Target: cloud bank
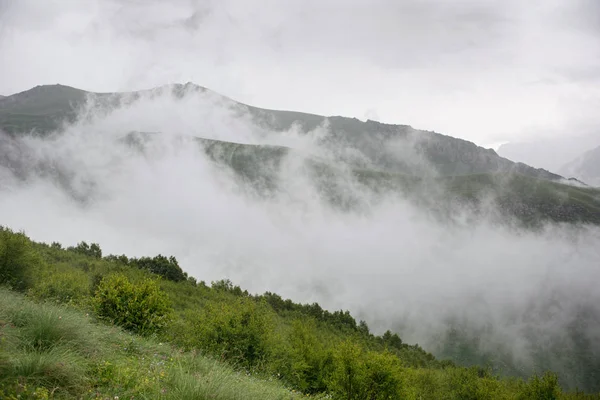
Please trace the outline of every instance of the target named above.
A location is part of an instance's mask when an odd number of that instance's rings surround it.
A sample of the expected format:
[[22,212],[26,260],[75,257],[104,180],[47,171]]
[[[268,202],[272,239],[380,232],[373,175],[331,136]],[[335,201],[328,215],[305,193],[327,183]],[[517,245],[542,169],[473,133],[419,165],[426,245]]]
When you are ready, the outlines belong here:
[[[83,119],[67,128],[63,134],[44,139],[27,138],[15,139],[4,138],[0,179],[0,222],[14,229],[23,229],[35,240],[71,245],[83,240],[100,243],[105,253],[134,255],[174,254],[186,272],[204,281],[227,278],[256,294],[269,290],[301,302],[318,302],[327,309],[349,309],[354,315],[367,321],[377,333],[389,328],[398,329],[404,340],[443,355],[445,350],[439,347],[450,326],[465,330],[468,340],[477,341],[481,349],[505,355],[517,365],[533,368],[536,356],[547,354],[547,363],[536,368],[552,368],[564,373],[569,384],[590,385],[577,371],[582,351],[591,363],[599,359],[600,319],[600,294],[596,287],[600,274],[599,228],[550,225],[538,232],[522,231],[484,221],[474,224],[444,224],[401,196],[373,195],[348,177],[337,183],[363,201],[359,210],[336,209],[324,199],[302,157],[286,157],[277,171],[282,186],[274,196],[258,198],[225,165],[209,160],[191,136],[197,135],[226,140],[241,138],[246,143],[284,145],[308,153],[320,151],[317,138],[328,132],[324,125],[308,136],[292,131],[279,134],[254,125],[246,115],[224,103],[214,101],[209,92],[194,92],[177,101],[166,90],[105,115],[88,108]],[[122,138],[131,131],[162,132],[150,136],[143,150],[124,144]],[[575,340],[573,332],[584,338],[585,346]],[[553,354],[558,343],[563,355]]]

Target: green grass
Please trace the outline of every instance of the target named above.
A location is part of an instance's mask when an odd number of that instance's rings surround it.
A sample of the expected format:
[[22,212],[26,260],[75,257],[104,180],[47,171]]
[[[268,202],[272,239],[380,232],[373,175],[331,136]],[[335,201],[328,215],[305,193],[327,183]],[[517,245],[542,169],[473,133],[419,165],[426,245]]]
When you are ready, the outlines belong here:
[[277,382],[246,375],[223,363],[202,355],[195,351],[185,352],[170,345],[130,334],[118,328],[97,323],[93,317],[87,316],[81,311],[62,305],[36,302],[6,289],[0,289],[0,335],[2,354],[0,361],[0,398],[9,398],[20,395],[24,398],[35,398],[35,394],[50,393],[57,398],[133,398],[192,399],[292,399],[301,397]]

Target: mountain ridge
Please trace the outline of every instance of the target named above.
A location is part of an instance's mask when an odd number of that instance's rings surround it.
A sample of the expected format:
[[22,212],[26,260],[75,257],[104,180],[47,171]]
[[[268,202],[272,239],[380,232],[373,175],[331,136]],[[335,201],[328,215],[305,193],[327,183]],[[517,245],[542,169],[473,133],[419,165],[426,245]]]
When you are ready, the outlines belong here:
[[185,84],[170,84],[134,92],[96,93],[63,85],[39,85],[31,89],[0,99],[0,128],[10,134],[37,133],[43,135],[51,131],[60,129],[64,121],[73,122],[77,116],[77,108],[86,103],[89,96],[111,107],[118,107],[123,101],[134,102],[143,97],[161,96],[170,90],[172,97],[181,98],[196,93],[209,93],[229,103],[229,107],[248,112],[253,123],[272,131],[286,131],[296,126],[305,134],[327,123],[330,134],[323,143],[331,149],[347,148],[360,151],[367,161],[360,167],[375,167],[391,172],[411,173],[415,166],[405,157],[399,156],[396,147],[400,147],[400,152],[416,152],[434,167],[436,173],[447,176],[466,175],[474,173],[515,172],[534,177],[550,180],[559,180],[564,178],[547,170],[531,167],[522,163],[516,163],[500,156],[492,149],[486,149],[472,142],[431,131],[419,130],[407,125],[388,124],[370,120],[364,122],[354,118],[339,116],[325,116],[294,111],[264,109],[241,103],[199,85],[189,82]]

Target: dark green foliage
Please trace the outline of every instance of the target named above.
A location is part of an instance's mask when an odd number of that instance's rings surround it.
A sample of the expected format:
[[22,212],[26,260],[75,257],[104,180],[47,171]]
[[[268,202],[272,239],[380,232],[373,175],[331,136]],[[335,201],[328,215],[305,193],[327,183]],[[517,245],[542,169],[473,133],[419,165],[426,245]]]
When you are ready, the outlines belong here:
[[[305,314],[332,325],[339,329],[359,332],[359,327],[355,320],[348,311],[340,310],[332,313],[321,308],[319,304],[315,303],[311,304],[301,304],[293,303],[290,299],[284,300],[278,295],[270,292],[266,292],[261,296],[258,297],[265,299],[273,308],[277,312],[282,314],[286,312],[293,312]],[[366,332],[368,334],[368,326]]]
[[100,259],[102,258],[102,251],[100,247],[97,243],[88,244],[87,242],[83,241],[79,243],[74,247],[68,247],[67,250],[80,254],[88,256],[93,258]]
[[169,323],[172,309],[167,295],[159,287],[157,281],[150,279],[145,279],[139,283],[133,283],[123,274],[112,274],[102,279],[96,290],[93,302],[94,308],[98,316],[135,333],[147,335],[159,332]]
[[247,291],[243,291],[240,286],[234,284],[228,279],[224,279],[220,280],[211,282],[211,287],[216,290],[230,293],[236,296],[247,296],[249,295]]
[[184,281],[188,279],[187,273],[184,273],[180,267],[175,257],[171,256],[168,258],[159,254],[152,258],[148,257],[144,257],[137,259],[134,258],[129,260],[130,264],[158,275],[166,279],[176,282]]
[[167,257],[160,254],[154,257],[129,258],[124,255],[117,256],[115,255],[107,255],[104,259],[108,261],[124,265],[132,266],[152,273],[174,282],[179,282],[188,280],[193,284],[196,280],[187,276],[189,275],[182,270],[174,256]]
[[0,284],[5,284],[16,290],[23,291],[31,286],[33,269],[37,267],[40,263],[40,259],[33,250],[29,238],[23,233],[17,233],[13,232],[9,229],[0,226]]

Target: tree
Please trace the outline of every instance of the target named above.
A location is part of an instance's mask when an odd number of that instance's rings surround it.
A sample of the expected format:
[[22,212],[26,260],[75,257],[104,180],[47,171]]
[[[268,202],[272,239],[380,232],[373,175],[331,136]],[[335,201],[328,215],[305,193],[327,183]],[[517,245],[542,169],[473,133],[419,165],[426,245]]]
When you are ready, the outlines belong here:
[[98,243],[92,243],[90,246],[87,242],[83,241],[79,243],[74,247],[68,247],[67,250],[80,254],[99,259],[103,258],[102,257],[102,251]]
[[160,254],[152,258],[148,257],[144,257],[137,259],[133,258],[129,260],[129,264],[158,275],[168,280],[176,282],[187,280],[188,278],[187,274],[181,269],[175,257],[171,256],[168,258]]
[[9,229],[0,226],[0,284],[6,284],[16,290],[23,291],[31,286],[32,269],[41,263],[39,256],[34,250],[28,237],[23,232],[16,233]]

